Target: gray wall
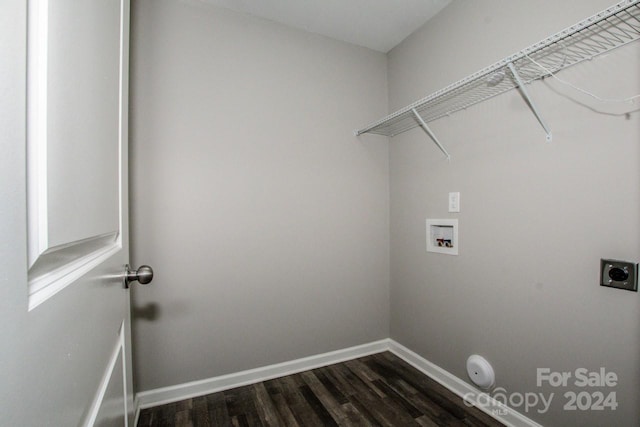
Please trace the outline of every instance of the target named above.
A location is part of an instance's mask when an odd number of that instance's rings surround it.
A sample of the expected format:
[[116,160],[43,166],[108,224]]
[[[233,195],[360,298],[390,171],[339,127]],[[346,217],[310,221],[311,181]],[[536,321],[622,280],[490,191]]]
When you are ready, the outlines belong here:
[[137,390],[147,390],[281,362],[386,338],[389,334],[389,237],[388,144],[386,138],[368,138],[365,143],[352,136],[353,129],[387,113],[386,55],[194,2],[143,0],[134,2],[132,29],[132,108],[131,112],[132,262],[152,264],[157,275],[151,287],[137,287],[134,301]]
[[[528,87],[553,131],[554,141],[546,144],[543,131],[516,90],[430,124],[452,155],[450,164],[421,130],[415,129],[390,140],[391,247],[391,337],[459,377],[466,380],[465,361],[470,354],[479,353],[493,363],[498,385],[511,392],[556,392],[549,414],[531,411],[526,415],[548,426],[601,425],[632,426],[640,419],[640,306],[637,293],[599,287],[599,258],[640,260],[639,222],[640,212],[639,180],[640,134],[638,106],[601,104],[547,79]],[[523,2],[485,0],[480,1],[456,1],[388,54],[390,111],[395,110],[609,6],[612,0]],[[536,388],[536,367],[571,372],[580,367],[596,370],[602,367],[619,375],[617,388],[598,390],[616,392],[619,405],[616,411],[563,411],[564,392],[577,388]],[[640,93],[638,44],[633,44],[602,57],[561,72],[561,77],[597,93],[621,98]],[[425,252],[425,218],[459,218],[460,227],[460,255],[456,257]],[[450,191],[461,191],[461,213],[453,214],[447,212],[447,196]]]
[[[486,356],[496,369],[497,385],[512,393],[556,393],[549,413],[529,411],[526,415],[546,425],[634,425],[639,417],[640,310],[636,293],[598,287],[599,258],[639,259],[639,114],[628,104],[602,104],[548,79],[529,88],[554,132],[551,144],[516,90],[430,124],[454,158],[449,163],[419,128],[390,140],[371,136],[352,138],[352,129],[407,104],[608,6],[611,0],[523,2],[489,0],[455,2],[386,56],[267,22],[189,2],[141,0],[134,5],[132,80],[132,260],[153,265],[158,275],[151,287],[134,289],[137,390],[146,390],[275,363],[371,341],[389,336],[465,380],[465,359],[474,352]],[[618,374],[617,411],[562,411],[567,389],[536,388],[536,367],[571,372],[581,367],[593,370],[603,367]],[[640,92],[638,46],[634,44],[562,72],[560,76],[604,96],[623,97]],[[456,257],[425,252],[425,218],[458,218],[460,222],[460,255]],[[461,191],[461,214],[447,213],[447,193]],[[389,316],[389,247],[391,251],[391,312]],[[388,232],[389,193],[391,198],[391,243]]]

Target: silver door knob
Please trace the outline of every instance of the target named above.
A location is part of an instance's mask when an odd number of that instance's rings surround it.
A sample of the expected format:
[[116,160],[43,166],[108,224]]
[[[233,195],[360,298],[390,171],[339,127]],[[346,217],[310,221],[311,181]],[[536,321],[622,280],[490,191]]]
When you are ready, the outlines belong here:
[[129,288],[129,284],[132,282],[137,281],[142,285],[145,285],[151,282],[153,278],[153,271],[151,267],[147,265],[143,265],[138,268],[138,270],[132,270],[128,264],[125,266],[124,283],[125,288]]

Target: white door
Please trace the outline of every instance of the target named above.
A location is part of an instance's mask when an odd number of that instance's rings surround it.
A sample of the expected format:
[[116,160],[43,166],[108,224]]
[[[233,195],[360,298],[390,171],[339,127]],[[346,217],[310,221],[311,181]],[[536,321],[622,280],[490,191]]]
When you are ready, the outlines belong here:
[[129,0],[3,0],[0,9],[0,114],[2,149],[0,160],[0,290],[0,424],[8,426],[120,426],[133,424],[129,294],[121,279],[128,260],[127,92],[128,84]]

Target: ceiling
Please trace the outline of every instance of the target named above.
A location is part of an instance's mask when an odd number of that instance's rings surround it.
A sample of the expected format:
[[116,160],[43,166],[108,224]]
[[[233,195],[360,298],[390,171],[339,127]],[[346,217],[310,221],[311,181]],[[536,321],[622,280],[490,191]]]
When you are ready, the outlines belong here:
[[206,3],[259,17],[289,26],[386,53],[445,7],[452,0],[199,0]]

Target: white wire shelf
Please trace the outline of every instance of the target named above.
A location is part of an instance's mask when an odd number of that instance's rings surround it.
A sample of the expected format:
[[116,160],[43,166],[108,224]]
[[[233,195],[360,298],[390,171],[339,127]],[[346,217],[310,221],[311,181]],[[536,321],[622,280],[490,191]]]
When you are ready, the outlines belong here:
[[563,69],[640,39],[640,0],[625,0],[518,52],[507,57],[404,108],[355,132],[356,136],[366,133],[378,134],[392,137],[411,129],[420,126],[427,132],[445,154],[449,155],[425,124],[464,109],[515,88],[520,88],[533,111],[547,133],[547,140],[551,140],[551,133],[526,91],[525,85],[533,81],[550,75]]

